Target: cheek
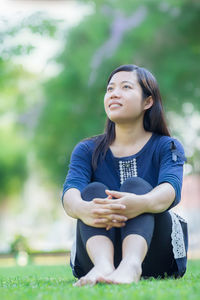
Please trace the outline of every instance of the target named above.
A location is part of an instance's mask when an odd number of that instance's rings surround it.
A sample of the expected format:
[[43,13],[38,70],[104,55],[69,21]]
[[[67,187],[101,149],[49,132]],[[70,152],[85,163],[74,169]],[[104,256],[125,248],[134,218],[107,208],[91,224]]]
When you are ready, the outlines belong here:
[[104,108],[107,113],[108,105],[108,99],[105,95],[104,100]]

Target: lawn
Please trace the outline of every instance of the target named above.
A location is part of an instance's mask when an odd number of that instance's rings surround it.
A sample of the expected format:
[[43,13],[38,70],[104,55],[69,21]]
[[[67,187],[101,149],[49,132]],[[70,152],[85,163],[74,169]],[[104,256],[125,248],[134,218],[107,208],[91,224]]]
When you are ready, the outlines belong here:
[[138,284],[126,285],[112,285],[98,284],[93,287],[82,287],[80,288],[72,286],[74,280],[69,266],[36,266],[32,265],[24,267],[14,267],[0,268],[0,300],[11,300],[45,299],[49,300],[53,299],[57,300],[62,299],[78,300],[91,299],[99,300],[103,299],[126,300],[130,299],[134,300],[139,299],[151,300],[162,299],[171,300],[186,299],[195,300],[200,299],[200,260],[189,261],[188,268],[185,276],[181,279],[171,279],[157,280],[153,279],[147,280],[141,280]]

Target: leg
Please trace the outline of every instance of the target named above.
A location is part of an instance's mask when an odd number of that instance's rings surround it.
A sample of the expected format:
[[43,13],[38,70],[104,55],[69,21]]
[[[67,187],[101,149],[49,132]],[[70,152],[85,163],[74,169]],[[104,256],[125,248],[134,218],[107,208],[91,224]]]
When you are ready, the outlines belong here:
[[[138,282],[140,278],[142,271],[142,263],[145,257],[152,238],[154,226],[154,216],[151,214],[143,214],[135,218],[131,219],[126,222],[126,226],[120,229],[121,233],[122,247],[122,259],[117,269],[113,273],[102,280],[111,283],[127,283]],[[120,191],[131,192],[138,194],[146,193],[152,189],[150,185],[141,178],[131,178],[126,181],[121,187]]]
[[[86,244],[86,246],[87,252],[94,266],[93,267],[86,275],[80,278],[78,282],[73,285],[77,286],[81,286],[89,284],[92,285],[96,284],[96,283],[102,276],[106,276],[112,273],[115,268],[114,267],[113,259],[114,255],[114,249],[113,244],[110,239],[105,236],[97,235],[99,236],[94,236],[89,239]],[[104,245],[101,248],[100,245]]]
[[[146,256],[142,265],[142,276],[147,277],[151,276],[156,277],[164,277],[166,273],[169,277],[177,272],[177,268],[173,253],[171,240],[172,224],[171,216],[169,212],[165,210],[165,212],[152,215],[153,214],[144,214],[140,216],[128,221],[132,224],[121,229],[123,237],[131,235],[131,231],[143,236],[147,243],[148,251]],[[123,191],[132,192],[138,194],[143,194],[149,192],[152,188],[148,183],[137,178],[138,179],[132,179],[125,181],[122,187],[121,187]]]
[[147,244],[145,240],[142,236],[133,234],[132,235],[128,235],[123,241],[122,248],[122,259],[118,267],[111,274],[100,279],[99,281],[103,282],[121,284],[129,284],[134,282],[137,283],[140,279],[142,271],[142,270],[141,266],[148,249]]
[[[78,220],[77,225],[77,235],[76,252],[74,264],[71,260],[72,271],[76,277],[81,278],[76,284],[78,286],[89,284],[94,284],[99,276],[106,275],[112,272],[114,268],[113,262],[114,252],[113,246],[114,242],[115,234],[115,229],[107,231],[103,228],[97,228],[86,225],[82,221]],[[103,198],[107,197],[105,190],[107,187],[100,183],[93,183],[88,185],[82,193],[82,198],[86,201],[90,201],[96,197]]]

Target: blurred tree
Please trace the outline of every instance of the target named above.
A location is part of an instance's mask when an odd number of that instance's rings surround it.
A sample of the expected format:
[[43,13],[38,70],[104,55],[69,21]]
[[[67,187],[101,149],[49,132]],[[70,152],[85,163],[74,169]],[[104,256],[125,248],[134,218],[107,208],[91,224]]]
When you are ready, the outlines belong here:
[[155,74],[160,85],[165,106],[167,111],[173,110],[180,114],[182,113],[182,103],[187,102],[192,102],[196,109],[200,108],[199,98],[200,94],[199,83],[199,62],[200,49],[198,28],[200,27],[200,2],[192,0],[174,1],[170,0],[160,1],[118,1],[107,0],[102,1],[80,1],[90,3],[95,7],[93,13],[87,17],[76,27],[65,33],[66,42],[62,54],[58,56],[56,60],[62,70],[58,76],[47,81],[44,87],[46,98],[46,102],[38,124],[35,142],[38,157],[49,173],[52,182],[61,185],[67,172],[67,167],[72,149],[78,141],[88,136],[102,133],[105,116],[103,106],[103,99],[106,87],[106,81],[111,71],[121,64],[132,63],[148,68]]
[[19,234],[15,236],[13,241],[11,242],[10,247],[10,252],[16,255],[17,255],[18,252],[23,251],[27,252],[28,254],[30,251],[30,249],[29,244],[27,238],[22,235]]
[[[38,13],[20,21],[18,20],[12,20],[12,24],[5,20],[1,20],[0,39],[0,100],[0,116],[1,114],[0,126],[0,202],[6,200],[12,195],[20,192],[27,174],[27,154],[31,147],[30,128],[33,124],[31,122],[31,114],[37,101],[32,98],[29,94],[32,90],[38,84],[36,75],[32,74],[24,69],[22,65],[13,62],[12,58],[30,54],[34,48],[31,39],[31,34],[39,34],[45,36],[54,36],[56,32],[56,23],[43,14]],[[28,44],[19,42],[15,37],[25,31],[30,34],[30,41]]]

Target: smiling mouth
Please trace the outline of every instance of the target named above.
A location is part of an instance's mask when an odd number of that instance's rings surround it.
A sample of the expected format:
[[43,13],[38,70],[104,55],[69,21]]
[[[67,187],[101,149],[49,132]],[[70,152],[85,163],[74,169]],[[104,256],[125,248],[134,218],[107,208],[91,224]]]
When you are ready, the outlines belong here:
[[119,107],[123,106],[119,103],[111,103],[109,106],[109,108],[114,107]]

